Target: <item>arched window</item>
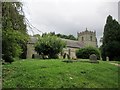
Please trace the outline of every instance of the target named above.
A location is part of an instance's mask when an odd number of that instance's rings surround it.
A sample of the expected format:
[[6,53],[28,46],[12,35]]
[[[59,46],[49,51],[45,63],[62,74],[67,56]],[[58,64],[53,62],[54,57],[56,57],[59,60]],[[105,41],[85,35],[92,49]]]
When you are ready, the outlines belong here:
[[84,41],[84,37],[82,37],[82,41]]
[[90,36],[90,41],[92,41],[92,36]]

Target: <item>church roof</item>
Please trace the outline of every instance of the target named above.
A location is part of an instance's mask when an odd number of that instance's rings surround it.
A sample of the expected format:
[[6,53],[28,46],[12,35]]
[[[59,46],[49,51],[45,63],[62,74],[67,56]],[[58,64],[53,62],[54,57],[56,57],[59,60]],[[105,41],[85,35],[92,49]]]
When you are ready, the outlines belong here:
[[83,43],[79,41],[66,39],[61,39],[66,42],[67,46],[66,44],[67,47],[77,48],[81,48],[85,45]]
[[[64,39],[61,38],[62,40],[66,42],[66,46],[68,47],[75,48],[80,48],[84,46],[84,44],[82,42],[74,40]],[[37,41],[37,37],[30,37],[30,41],[29,39],[28,44],[35,44]]]

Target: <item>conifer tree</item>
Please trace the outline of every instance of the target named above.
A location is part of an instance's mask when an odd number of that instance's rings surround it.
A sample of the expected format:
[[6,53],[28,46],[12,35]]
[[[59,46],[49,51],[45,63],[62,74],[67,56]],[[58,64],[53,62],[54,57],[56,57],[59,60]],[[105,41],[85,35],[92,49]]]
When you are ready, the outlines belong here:
[[109,60],[120,60],[120,55],[117,53],[120,53],[120,25],[116,20],[112,18],[113,17],[109,15],[107,18],[106,23],[104,29],[103,41],[102,50],[102,56],[103,60],[106,60],[107,55],[109,58]]

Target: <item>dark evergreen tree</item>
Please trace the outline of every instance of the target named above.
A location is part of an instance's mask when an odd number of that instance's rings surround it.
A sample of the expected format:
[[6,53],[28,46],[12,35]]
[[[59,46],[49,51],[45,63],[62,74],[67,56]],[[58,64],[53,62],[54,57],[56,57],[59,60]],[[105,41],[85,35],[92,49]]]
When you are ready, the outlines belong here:
[[[106,60],[107,55],[109,58],[109,60],[116,60],[117,59],[118,60],[119,59],[120,61],[119,57],[120,59],[120,55],[117,54],[120,53],[120,50],[117,50],[120,48],[119,45],[120,47],[120,25],[116,20],[112,18],[113,17],[109,15],[107,18],[106,23],[104,28],[103,43],[102,47],[101,48],[102,54],[101,52],[103,60]],[[116,49],[117,47],[118,49]]]

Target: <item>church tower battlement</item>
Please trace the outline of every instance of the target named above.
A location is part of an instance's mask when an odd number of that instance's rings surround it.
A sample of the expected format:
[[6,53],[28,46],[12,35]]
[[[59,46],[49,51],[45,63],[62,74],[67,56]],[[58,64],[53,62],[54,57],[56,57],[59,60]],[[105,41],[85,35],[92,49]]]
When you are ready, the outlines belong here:
[[85,46],[90,46],[97,47],[97,43],[96,32],[94,31],[95,32],[91,31],[88,31],[86,27],[86,30],[82,32],[78,33],[77,32],[78,37],[78,41],[83,42]]

